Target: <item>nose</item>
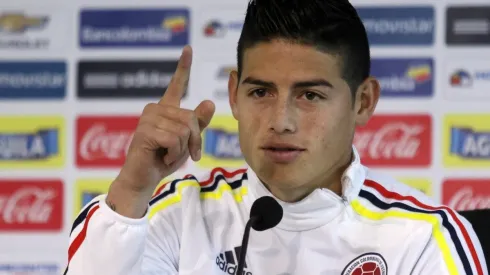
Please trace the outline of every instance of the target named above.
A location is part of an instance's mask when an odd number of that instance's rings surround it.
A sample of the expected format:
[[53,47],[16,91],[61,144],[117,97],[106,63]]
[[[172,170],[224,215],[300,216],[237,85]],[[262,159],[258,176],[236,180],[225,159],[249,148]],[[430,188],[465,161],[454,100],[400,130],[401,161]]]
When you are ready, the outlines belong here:
[[282,99],[277,99],[271,107],[271,110],[269,122],[269,130],[282,134],[283,133],[294,133],[297,129],[294,106],[287,98]]

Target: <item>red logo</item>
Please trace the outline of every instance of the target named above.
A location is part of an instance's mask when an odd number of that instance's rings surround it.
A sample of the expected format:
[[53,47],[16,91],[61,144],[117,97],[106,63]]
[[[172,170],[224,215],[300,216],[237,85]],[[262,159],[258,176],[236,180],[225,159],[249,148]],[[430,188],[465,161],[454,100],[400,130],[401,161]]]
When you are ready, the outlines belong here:
[[77,148],[76,163],[78,167],[120,168],[124,163],[128,148],[132,140],[133,135],[139,120],[139,116],[91,116],[89,117],[79,117],[77,120],[77,129],[76,140]]
[[359,256],[350,262],[344,269],[341,274],[344,275],[388,275],[388,267],[384,257],[377,253],[366,253]]
[[431,158],[432,154],[431,149],[432,128],[431,117],[428,115],[378,115],[372,117],[369,122],[365,127],[359,127],[356,131],[354,139],[354,144],[360,155],[362,163],[369,166],[398,167],[402,166],[411,167],[429,166],[431,162]]
[[59,180],[2,180],[0,183],[0,231],[57,231],[62,229],[63,215],[63,183]]
[[490,209],[490,179],[450,179],[444,181],[442,187],[442,203],[457,211],[484,209]]

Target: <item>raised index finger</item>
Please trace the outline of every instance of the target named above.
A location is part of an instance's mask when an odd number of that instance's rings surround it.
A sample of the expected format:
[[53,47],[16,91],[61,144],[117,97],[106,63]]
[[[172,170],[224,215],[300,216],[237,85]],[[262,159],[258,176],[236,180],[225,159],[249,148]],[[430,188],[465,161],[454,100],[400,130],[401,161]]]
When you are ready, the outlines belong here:
[[187,88],[189,80],[192,61],[192,48],[188,45],[184,47],[175,72],[162,98],[160,99],[159,104],[165,104],[169,105],[180,106],[180,102]]

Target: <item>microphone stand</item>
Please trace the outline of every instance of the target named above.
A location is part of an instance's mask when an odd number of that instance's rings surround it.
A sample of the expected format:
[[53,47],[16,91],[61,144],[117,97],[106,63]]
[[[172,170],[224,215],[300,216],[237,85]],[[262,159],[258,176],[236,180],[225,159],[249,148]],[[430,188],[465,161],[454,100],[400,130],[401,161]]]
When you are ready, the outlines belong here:
[[256,223],[257,217],[255,216],[249,219],[246,225],[244,235],[242,240],[242,244],[241,251],[239,257],[236,275],[242,275],[244,267],[245,260],[247,249],[250,231],[252,224]]

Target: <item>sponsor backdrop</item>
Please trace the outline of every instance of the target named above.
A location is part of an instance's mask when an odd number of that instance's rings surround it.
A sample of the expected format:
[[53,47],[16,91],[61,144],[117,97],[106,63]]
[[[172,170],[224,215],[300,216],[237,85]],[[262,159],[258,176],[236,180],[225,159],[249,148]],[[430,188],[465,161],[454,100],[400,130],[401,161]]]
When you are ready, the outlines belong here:
[[[238,142],[236,121],[231,117],[227,99],[227,78],[236,63],[235,52],[247,0],[167,0],[125,1],[103,0],[72,1],[49,0],[42,3],[26,0],[2,1],[0,10],[0,274],[60,274],[67,260],[68,238],[75,215],[93,197],[106,191],[122,164],[140,113],[147,103],[157,101],[168,85],[183,45],[192,44],[195,53],[190,85],[181,105],[193,109],[202,99],[213,99],[217,106],[217,115],[203,135],[203,158],[199,163],[187,162],[172,178],[191,173],[199,174],[217,165],[232,169],[244,166]],[[365,164],[389,174],[433,197],[436,201],[459,209],[490,208],[490,70],[490,4],[485,0],[430,0],[354,2],[368,31],[373,54],[372,73],[381,81],[382,97],[376,114],[367,126],[357,129],[355,143]]]

